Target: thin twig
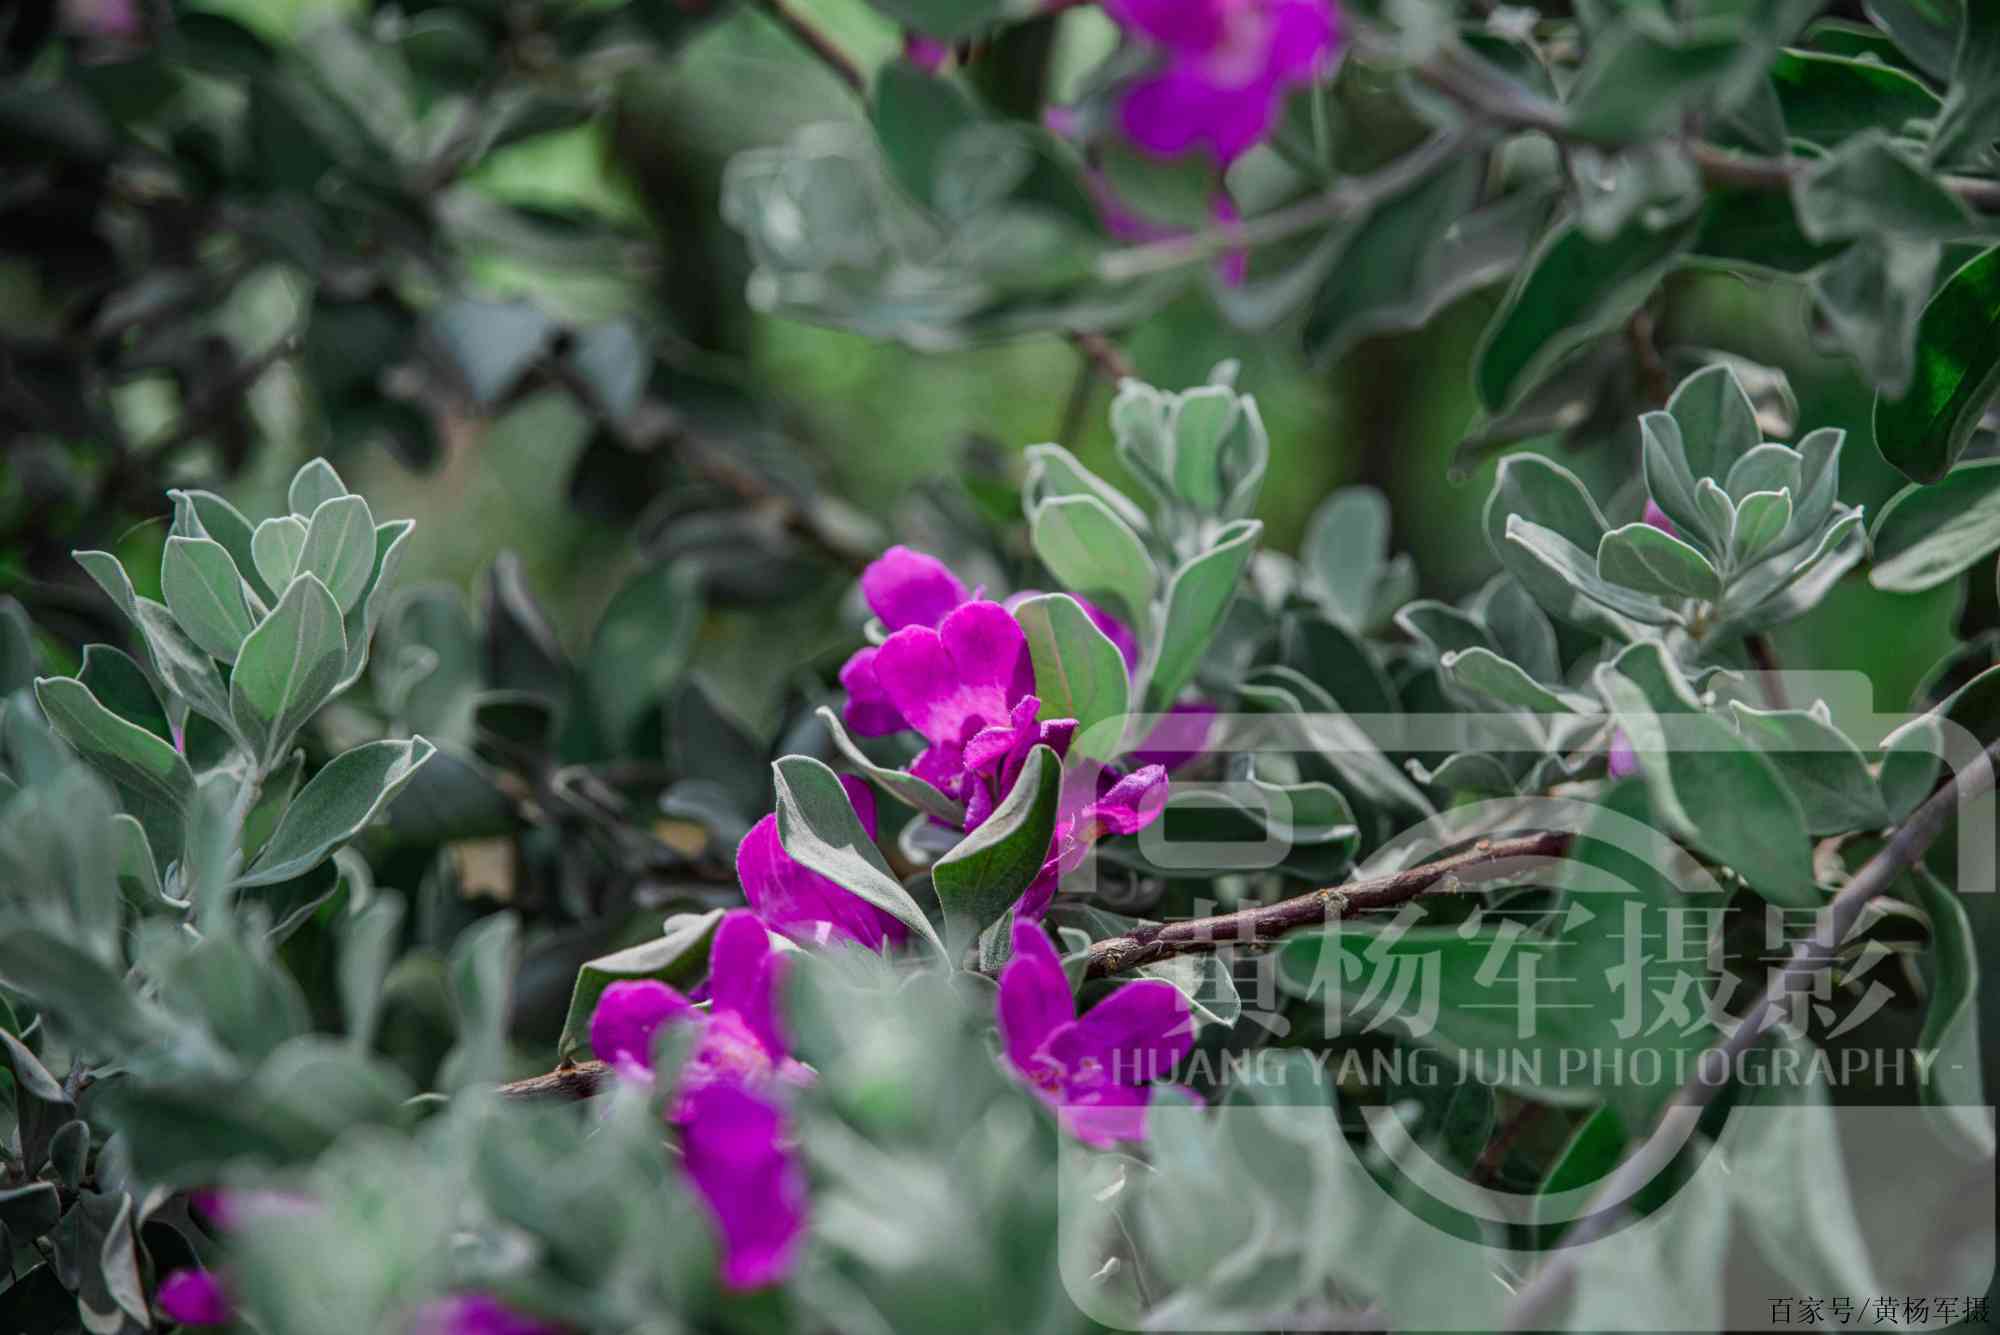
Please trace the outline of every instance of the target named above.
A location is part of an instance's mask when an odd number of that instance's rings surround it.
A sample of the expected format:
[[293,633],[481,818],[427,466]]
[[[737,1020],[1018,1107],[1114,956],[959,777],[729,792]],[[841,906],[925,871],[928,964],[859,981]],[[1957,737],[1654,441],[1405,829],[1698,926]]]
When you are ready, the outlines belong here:
[[1392,908],[1448,883],[1454,889],[1468,882],[1490,880],[1520,873],[1523,861],[1561,856],[1572,836],[1564,832],[1543,832],[1504,840],[1483,840],[1465,853],[1368,880],[1316,890],[1291,899],[1218,916],[1151,925],[1122,936],[1094,942],[1087,951],[1087,977],[1112,976],[1179,955],[1211,951],[1223,943],[1265,943],[1297,930],[1321,926],[1348,914]]
[[865,95],[868,79],[860,65],[826,34],[783,0],[760,0],[760,8],[806,48],[828,69],[858,95]]
[[[1960,805],[1993,791],[2000,742],[1996,742],[1921,805],[1821,911],[1811,932],[1796,943],[1786,963],[1724,1040],[1708,1048],[1697,1061],[1695,1076],[1678,1090],[1661,1111],[1647,1140],[1675,1134],[1673,1129],[1708,1106],[1727,1085],[1742,1056],[1785,1014],[1785,998],[1809,991],[1813,976],[1831,967],[1840,945],[1869,901],[1883,893],[1924,854],[1957,814]],[[1546,1304],[1560,1298],[1574,1278],[1576,1258],[1587,1244],[1603,1238],[1627,1217],[1623,1207],[1645,1183],[1654,1158],[1642,1151],[1628,1155],[1595,1192],[1591,1208],[1564,1237],[1564,1248],[1518,1291],[1510,1315],[1510,1329],[1545,1325]]]
[[1102,334],[1079,332],[1070,334],[1070,340],[1098,371],[1115,386],[1121,381],[1135,376],[1136,372],[1131,362],[1111,340]]

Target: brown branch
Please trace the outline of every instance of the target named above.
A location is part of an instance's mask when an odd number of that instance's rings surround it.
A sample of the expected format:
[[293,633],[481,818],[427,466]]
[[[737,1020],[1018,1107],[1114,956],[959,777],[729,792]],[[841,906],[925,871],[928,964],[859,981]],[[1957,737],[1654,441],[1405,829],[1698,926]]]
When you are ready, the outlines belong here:
[[1497,879],[1521,872],[1524,861],[1561,856],[1572,837],[1563,832],[1545,832],[1504,840],[1482,840],[1470,850],[1448,858],[1342,886],[1324,888],[1284,901],[1212,917],[1151,925],[1124,936],[1094,942],[1087,951],[1086,976],[1109,977],[1180,955],[1209,951],[1224,943],[1264,944],[1296,930],[1321,926],[1348,914],[1396,907],[1448,882],[1453,890],[1467,882]]
[[860,65],[826,34],[784,0],[760,0],[759,7],[778,25],[809,50],[824,66],[858,95],[865,95],[868,79]]
[[613,1078],[610,1066],[600,1061],[565,1062],[551,1072],[501,1085],[496,1092],[504,1099],[527,1102],[572,1101],[586,1100],[608,1090]]
[[1121,380],[1135,377],[1137,371],[1124,353],[1106,336],[1096,333],[1076,332],[1069,336],[1071,341],[1097,371],[1109,380],[1115,388]]
[[[1730,1082],[1728,1076],[1742,1057],[1786,1011],[1786,997],[1810,990],[1812,977],[1831,966],[1839,947],[1869,901],[1882,894],[1918,860],[1949,825],[1961,804],[1993,791],[2000,742],[1994,743],[1914,812],[1883,847],[1850,880],[1817,916],[1812,931],[1795,943],[1787,961],[1726,1038],[1700,1054],[1695,1076],[1679,1089],[1661,1111],[1647,1140],[1674,1134],[1674,1124],[1707,1107]],[[1628,1155],[1595,1192],[1592,1211],[1580,1218],[1564,1237],[1564,1249],[1517,1292],[1509,1328],[1542,1327],[1548,1303],[1561,1298],[1574,1278],[1575,1258],[1586,1245],[1607,1236],[1626,1216],[1623,1206],[1645,1184],[1653,1156],[1640,1152]]]

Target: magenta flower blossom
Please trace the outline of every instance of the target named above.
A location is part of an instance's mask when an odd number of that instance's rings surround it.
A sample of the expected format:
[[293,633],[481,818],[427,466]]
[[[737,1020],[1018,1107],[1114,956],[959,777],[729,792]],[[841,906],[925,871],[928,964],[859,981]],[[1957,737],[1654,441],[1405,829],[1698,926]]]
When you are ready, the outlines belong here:
[[[947,615],[977,598],[943,563],[933,557],[900,545],[891,547],[867,567],[860,580],[866,603],[891,633],[915,627],[939,629]],[[849,696],[842,715],[849,730],[859,736],[882,736],[916,727],[902,715],[879,678],[877,668],[880,645],[858,649],[840,670],[839,679]],[[1077,599],[1084,611],[1118,648],[1130,671],[1136,668],[1139,648],[1131,630],[1119,619],[1084,600]],[[1009,613],[1035,592],[1025,590],[1009,597],[1003,605]]]
[[467,1293],[429,1302],[417,1311],[409,1327],[409,1335],[561,1335],[561,1328],[515,1311],[488,1295]]
[[682,1074],[670,1119],[681,1128],[684,1169],[711,1215],[722,1243],[722,1282],[738,1291],[765,1286],[787,1274],[803,1238],[807,1207],[804,1170],[789,1142],[776,1096],[785,1084],[806,1083],[811,1072],[790,1057],[777,1023],[777,995],[785,958],[773,950],[767,929],[750,910],[726,913],[712,943],[709,982],[711,1005],[706,1016],[675,988],[652,980],[620,981],[607,986],[591,1018],[591,1047],[622,1077],[650,1085],[654,1077],[654,1043],[659,1030],[667,1024],[698,1024],[700,1036]]
[[[887,945],[901,946],[908,938],[907,925],[830,880],[804,867],[786,853],[778,836],[776,814],[766,814],[743,839],[737,852],[736,871],[752,909],[766,925],[803,945],[825,945],[833,940],[851,940],[877,952]],[[848,775],[839,779],[869,839],[877,836],[875,796],[866,783]]]
[[1160,816],[1170,791],[1166,769],[1158,764],[1144,766],[1111,782],[1108,788],[1093,800],[1077,802],[1065,786],[1047,861],[1014,906],[1017,922],[1037,923],[1049,907],[1062,876],[1077,869],[1098,839],[1110,835],[1130,835],[1151,824]]
[[234,1307],[218,1275],[206,1269],[183,1268],[172,1271],[162,1279],[156,1292],[157,1303],[161,1312],[174,1321],[186,1326],[216,1326],[225,1324],[234,1319]]
[[935,74],[950,54],[950,48],[946,43],[912,30],[905,30],[903,37],[902,53],[904,59],[925,73]]
[[722,1282],[737,1291],[756,1289],[783,1279],[794,1263],[803,1235],[808,1202],[805,1171],[790,1147],[781,1111],[773,1102],[744,1085],[720,1082],[705,1085],[687,1095],[682,1122],[682,1148],[685,1167],[701,1194],[724,1241]]
[[1201,146],[1225,166],[1265,137],[1275,124],[1282,98],[1291,88],[1310,82],[1324,67],[1339,41],[1335,13],[1328,0],[1107,0],[1106,12],[1126,30],[1162,50],[1163,68],[1130,88],[1120,108],[1124,133],[1141,148],[1162,156],[1175,156]]
[[1125,984],[1078,1019],[1070,985],[1051,943],[1039,927],[1016,921],[1013,936],[1014,957],[1002,972],[996,1014],[1007,1058],[1038,1097],[1054,1109],[1063,1128],[1094,1147],[1144,1139],[1153,1082],[1168,1075],[1194,1044],[1191,1009],[1186,997],[1164,980],[1150,979]]
[[1665,532],[1671,536],[1678,536],[1678,530],[1672,521],[1660,507],[1649,497],[1645,505],[1642,516],[1643,522]]

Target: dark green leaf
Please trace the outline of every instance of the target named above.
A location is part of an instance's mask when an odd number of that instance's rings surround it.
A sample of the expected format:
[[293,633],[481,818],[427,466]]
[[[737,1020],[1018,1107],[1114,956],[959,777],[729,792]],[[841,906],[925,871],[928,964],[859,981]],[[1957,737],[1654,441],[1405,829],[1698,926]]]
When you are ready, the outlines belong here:
[[717,909],[700,914],[681,914],[668,918],[662,937],[587,962],[578,972],[558,1048],[558,1060],[582,1060],[595,1056],[589,1042],[590,1022],[600,997],[612,982],[649,978],[689,992],[707,971],[710,944],[725,910]]
[[990,817],[933,866],[932,879],[945,914],[947,943],[955,955],[973,942],[986,927],[999,919],[1037,877],[1049,854],[1062,782],[1062,765],[1050,747],[1034,746],[1010,792],[996,805]]
[[793,755],[773,763],[779,836],[782,846],[792,858],[912,927],[943,955],[946,949],[927,917],[895,877],[862,826],[845,791],[833,771],[810,757]]
[[1869,532],[1872,558],[1869,580],[1875,587],[1892,592],[1919,592],[1958,575],[2000,547],[2000,460],[1983,459],[1960,463],[1934,484],[1906,486],[1885,505]]
[[1537,250],[1487,330],[1476,360],[1475,383],[1482,405],[1495,414],[1518,400],[1566,354],[1597,332],[1627,318],[1691,242],[1695,227],[1690,221],[1656,231],[1636,224],[1604,242],[1590,239],[1573,223],[1561,225]]
[[1884,458],[1915,483],[1935,482],[1946,474],[1970,440],[1989,401],[2000,386],[2000,247],[1986,250],[1956,270],[1924,308],[1916,326],[1916,360],[1908,391],[1899,397],[1877,394],[1873,417],[1875,438]]
[[242,887],[274,884],[304,874],[362,831],[434,753],[436,748],[419,736],[406,741],[387,740],[368,743],[345,752],[315,774],[289,806],[252,867],[237,882]]

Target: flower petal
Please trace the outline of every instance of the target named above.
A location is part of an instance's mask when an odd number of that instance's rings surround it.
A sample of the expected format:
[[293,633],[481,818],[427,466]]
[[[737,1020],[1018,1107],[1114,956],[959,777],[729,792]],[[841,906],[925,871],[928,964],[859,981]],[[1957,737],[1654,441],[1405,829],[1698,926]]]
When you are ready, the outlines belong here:
[[1011,1063],[1031,1076],[1036,1072],[1035,1054],[1057,1029],[1075,1020],[1074,997],[1060,961],[1047,935],[1035,923],[1016,920],[1013,930],[1014,955],[1001,974],[996,1019]]
[[[1078,837],[1093,839],[1099,835],[1129,835],[1152,823],[1160,814],[1168,797],[1169,782],[1164,766],[1147,765],[1120,779],[1082,813],[1077,830]],[[1085,825],[1097,826],[1097,833],[1086,832]]]
[[218,1326],[230,1322],[234,1316],[234,1306],[215,1272],[201,1269],[183,1268],[172,1271],[161,1280],[156,1292],[156,1300],[161,1311],[173,1321],[190,1326]]
[[1226,6],[1218,0],[1106,0],[1105,11],[1118,25],[1134,32],[1157,44],[1179,51],[1206,52],[1222,42],[1226,29]]
[[426,1304],[417,1311],[409,1327],[409,1335],[560,1335],[560,1328],[513,1310],[489,1295],[465,1294],[437,1300]]
[[990,722],[1009,720],[1013,706],[1034,690],[1033,667],[1025,633],[1016,620],[998,603],[979,601],[965,604],[947,615],[937,630],[962,683],[982,689],[998,688],[1004,692],[1004,707]]
[[1056,1104],[1059,1122],[1070,1134],[1097,1148],[1109,1148],[1120,1142],[1143,1141],[1146,1136],[1146,1113],[1152,1097],[1152,1088],[1107,1084],[1084,1090],[1069,1091],[1067,1099]]
[[[956,748],[981,726],[1004,723],[1010,713],[1004,680],[966,676],[947,648],[940,632],[923,627],[909,627],[892,634],[877,651],[875,668],[878,680],[902,717],[931,743]],[[985,641],[976,635],[967,635],[967,647],[976,653]],[[953,617],[974,607],[998,607],[991,604],[969,604]],[[967,624],[977,629],[979,617]],[[981,670],[990,670],[992,664],[980,664]]]
[[864,597],[870,608],[892,632],[910,626],[936,627],[946,614],[969,600],[965,587],[938,558],[898,545],[890,547],[864,570],[860,581]]
[[685,996],[669,985],[655,980],[619,980],[607,986],[595,1006],[590,1025],[590,1044],[597,1056],[626,1078],[645,1080],[653,1074],[653,1049],[656,1033],[662,1025],[696,1018],[699,1014]]
[[735,1012],[763,1045],[773,1061],[787,1050],[777,1027],[776,994],[782,962],[772,949],[768,930],[752,911],[746,909],[727,912],[718,927],[711,947],[709,979],[714,1010]]
[[1140,1085],[1166,1078],[1193,1046],[1194,1034],[1191,1006],[1185,995],[1165,980],[1147,979],[1124,984],[1088,1011],[1074,1025],[1050,1039],[1050,1053],[1076,1078],[1094,1068],[1109,1084]]
[[721,1233],[723,1284],[737,1291],[761,1287],[782,1279],[795,1260],[805,1225],[807,1198],[805,1175],[794,1153],[784,1144],[782,1115],[776,1105],[736,1085],[724,1081],[690,1092],[685,1102],[682,1137],[683,1164]]
[[1214,704],[1203,699],[1174,703],[1130,755],[1133,760],[1144,766],[1158,765],[1170,771],[1205,753],[1218,710]]
[[876,677],[875,662],[877,647],[870,646],[857,650],[840,669],[839,681],[849,696],[842,709],[843,720],[850,732],[862,736],[883,736],[904,730],[909,727]]
[[[783,851],[773,813],[755,824],[739,846],[736,863],[738,878],[752,909],[767,926],[802,944],[823,944],[831,938],[850,939],[877,951],[886,943],[901,945],[907,938],[907,926],[831,880],[807,869]],[[872,839],[876,828],[874,797],[863,785],[843,775],[851,797],[860,788],[856,811]]]

